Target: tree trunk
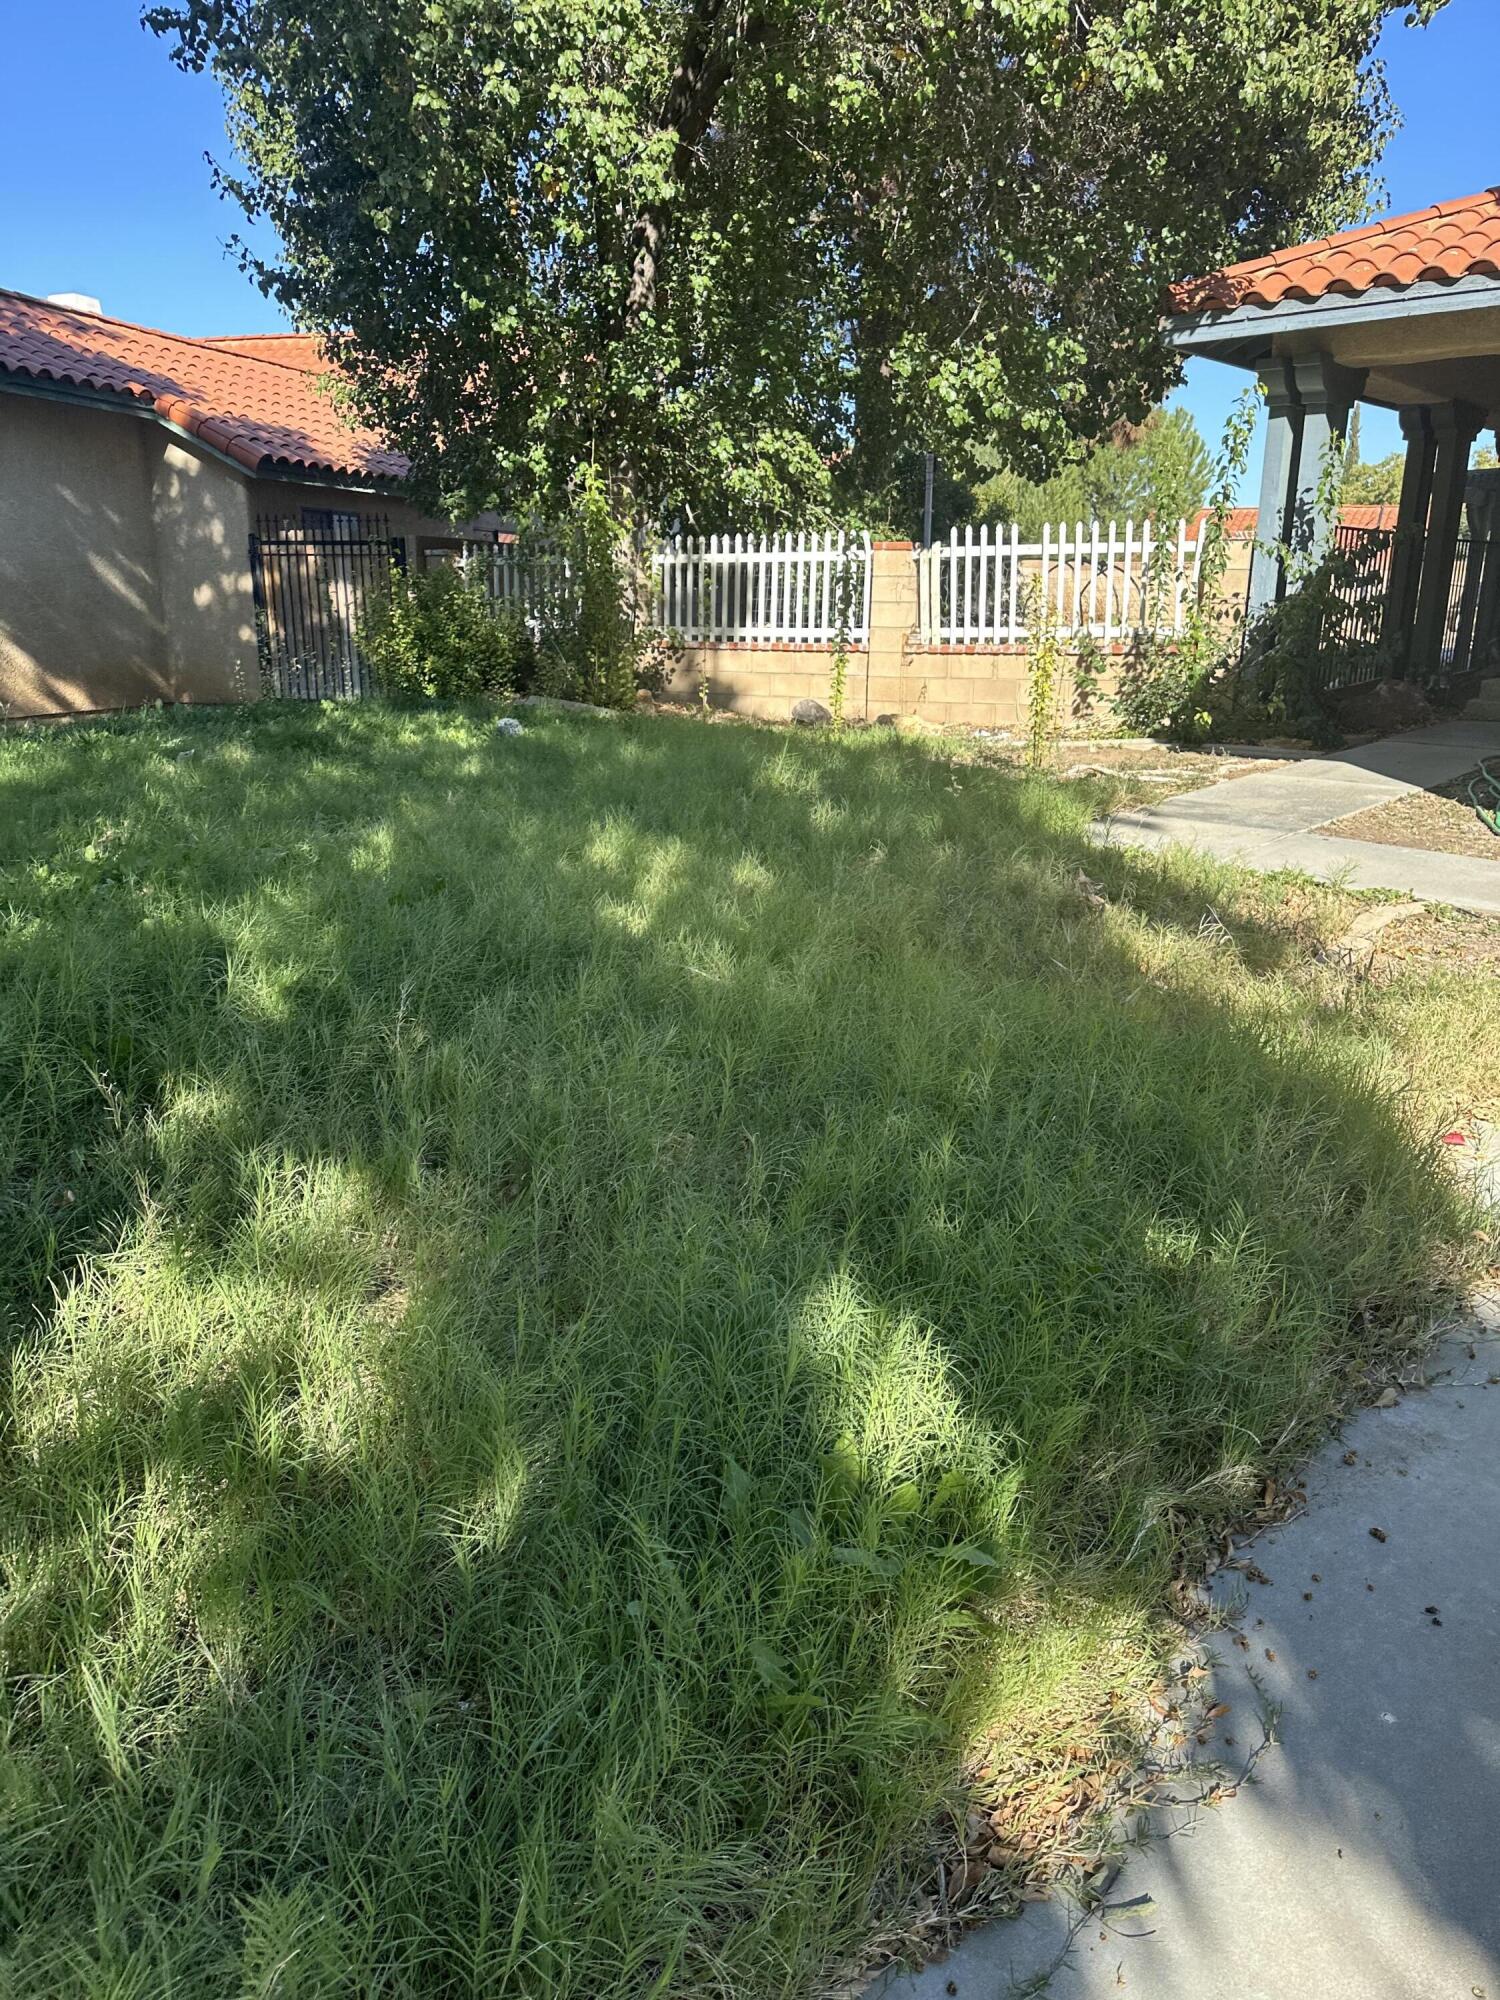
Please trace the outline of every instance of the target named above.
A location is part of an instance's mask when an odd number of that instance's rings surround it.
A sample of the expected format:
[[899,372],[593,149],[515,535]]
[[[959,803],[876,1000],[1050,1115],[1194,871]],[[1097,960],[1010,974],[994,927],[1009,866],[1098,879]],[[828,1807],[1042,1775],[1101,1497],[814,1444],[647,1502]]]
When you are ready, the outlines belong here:
[[[708,132],[741,53],[763,37],[764,19],[753,10],[725,22],[726,0],[698,0],[689,19],[680,59],[669,83],[658,129],[674,135],[673,172],[679,186],[689,178],[696,152]],[[670,198],[644,205],[633,221],[630,240],[630,271],[622,318],[626,333],[654,311],[672,216]]]

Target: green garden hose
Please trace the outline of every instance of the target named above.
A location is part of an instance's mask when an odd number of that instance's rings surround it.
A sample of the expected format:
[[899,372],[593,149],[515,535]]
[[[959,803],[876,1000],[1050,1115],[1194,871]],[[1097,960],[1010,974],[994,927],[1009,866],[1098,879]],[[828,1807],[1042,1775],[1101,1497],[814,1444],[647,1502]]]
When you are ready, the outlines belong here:
[[1469,782],[1467,788],[1469,797],[1481,822],[1495,837],[1500,838],[1500,777],[1482,760],[1476,774]]

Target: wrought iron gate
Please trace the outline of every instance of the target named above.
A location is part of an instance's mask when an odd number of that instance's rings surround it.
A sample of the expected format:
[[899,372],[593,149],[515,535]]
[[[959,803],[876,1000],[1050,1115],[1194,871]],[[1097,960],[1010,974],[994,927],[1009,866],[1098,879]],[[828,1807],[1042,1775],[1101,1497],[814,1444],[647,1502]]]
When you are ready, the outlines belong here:
[[376,597],[388,585],[393,570],[406,568],[405,538],[391,535],[385,517],[332,513],[313,524],[259,516],[249,544],[262,681],[266,692],[297,699],[348,698],[372,693],[374,684],[357,645],[357,633]]

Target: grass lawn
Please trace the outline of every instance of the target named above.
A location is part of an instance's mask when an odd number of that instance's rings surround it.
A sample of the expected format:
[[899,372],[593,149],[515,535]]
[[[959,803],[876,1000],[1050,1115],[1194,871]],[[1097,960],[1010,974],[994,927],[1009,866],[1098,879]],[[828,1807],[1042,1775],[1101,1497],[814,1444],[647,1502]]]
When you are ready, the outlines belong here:
[[0,1473],[0,1989],[12,2000],[371,1996],[806,1996],[900,1915],[975,1734],[1020,1727],[1114,1646],[1149,1640],[1181,1547],[1232,1516],[1363,1375],[1411,1344],[1428,1285],[1473,1227],[1428,1138],[1493,1018],[1441,972],[1363,987],[1313,963],[1346,907],[1335,893],[1085,844],[1103,789],[955,767],[927,743],[544,715],[507,740],[483,717],[363,706],[137,719],[0,737],[0,1305],[11,1362]]

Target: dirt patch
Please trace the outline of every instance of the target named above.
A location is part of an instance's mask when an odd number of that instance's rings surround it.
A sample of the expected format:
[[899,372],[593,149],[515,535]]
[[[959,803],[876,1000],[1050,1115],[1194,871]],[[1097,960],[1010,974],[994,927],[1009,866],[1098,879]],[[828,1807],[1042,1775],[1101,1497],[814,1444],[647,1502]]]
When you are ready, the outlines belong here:
[[1468,795],[1468,783],[1478,775],[1476,769],[1440,786],[1414,792],[1315,829],[1321,837],[1394,845],[1490,860],[1500,861],[1500,840],[1480,820]]
[[1374,956],[1375,970],[1389,974],[1437,968],[1500,978],[1500,919],[1431,907],[1390,925],[1379,937]]
[[[1164,743],[1111,744],[1108,740],[1055,744],[1044,770],[1046,775],[1066,781],[1101,781],[1113,787],[1107,806],[1112,810],[1129,805],[1154,803],[1216,783],[1275,768],[1282,760],[1203,750],[1178,749]],[[1020,771],[1025,766],[1025,747],[1019,742],[978,735],[951,739],[955,761],[973,762]]]

